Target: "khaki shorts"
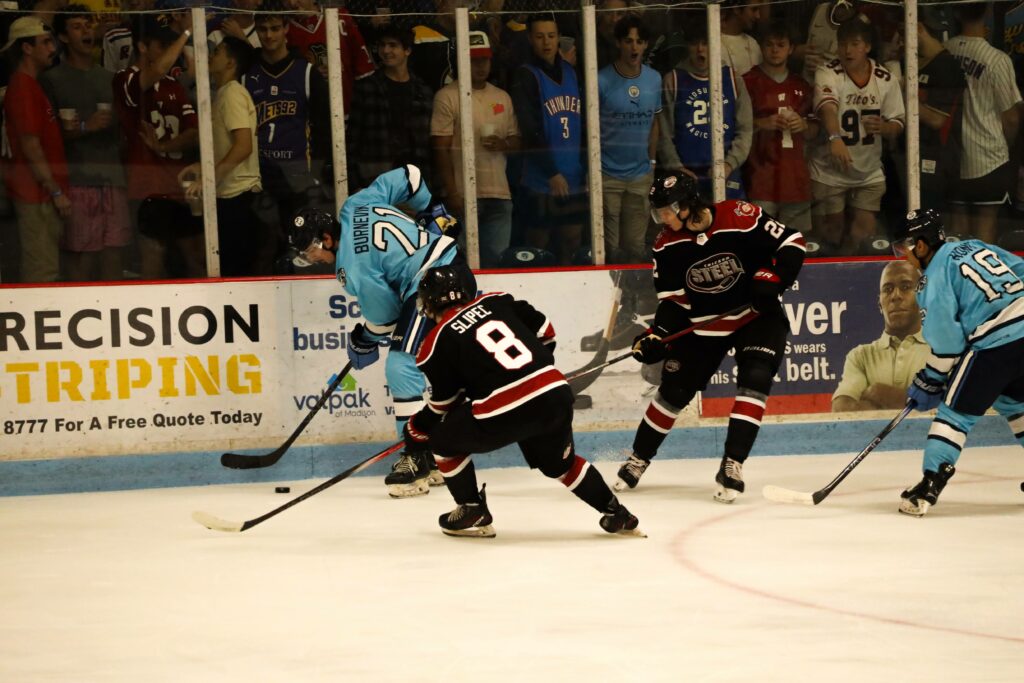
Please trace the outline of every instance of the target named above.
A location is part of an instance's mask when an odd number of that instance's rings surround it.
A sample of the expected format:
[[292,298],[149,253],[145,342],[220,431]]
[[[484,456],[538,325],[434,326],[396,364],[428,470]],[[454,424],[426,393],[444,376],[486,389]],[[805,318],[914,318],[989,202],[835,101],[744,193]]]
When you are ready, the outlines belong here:
[[812,179],[811,186],[813,201],[812,212],[815,216],[842,214],[847,206],[873,212],[879,211],[886,186],[884,181],[877,183],[854,187],[840,187],[828,185]]

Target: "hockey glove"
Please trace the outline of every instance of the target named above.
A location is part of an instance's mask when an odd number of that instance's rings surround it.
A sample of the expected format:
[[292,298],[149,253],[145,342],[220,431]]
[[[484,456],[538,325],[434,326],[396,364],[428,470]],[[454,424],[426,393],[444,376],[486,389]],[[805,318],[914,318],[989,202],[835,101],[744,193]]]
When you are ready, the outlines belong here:
[[945,387],[945,380],[936,379],[924,368],[917,373],[907,392],[908,399],[914,402],[914,409],[921,411],[927,411],[935,409],[941,403]]
[[446,235],[453,238],[457,237],[461,229],[461,227],[457,219],[449,213],[443,203],[437,203],[416,215],[416,221],[419,226],[427,231],[439,236]]
[[349,359],[356,370],[364,369],[379,360],[380,342],[369,337],[365,327],[360,322],[349,335],[347,349]]
[[403,437],[405,445],[405,452],[410,453],[430,452],[430,448],[428,443],[429,437],[427,433],[419,431],[414,424],[415,416],[407,421],[403,428]]
[[755,272],[751,284],[751,304],[755,311],[762,314],[774,311],[780,308],[781,280],[777,274],[768,268],[762,268]]
[[652,364],[660,362],[664,360],[666,355],[666,346],[662,339],[661,335],[652,330],[648,330],[636,337],[632,347],[632,354],[635,359],[644,364]]

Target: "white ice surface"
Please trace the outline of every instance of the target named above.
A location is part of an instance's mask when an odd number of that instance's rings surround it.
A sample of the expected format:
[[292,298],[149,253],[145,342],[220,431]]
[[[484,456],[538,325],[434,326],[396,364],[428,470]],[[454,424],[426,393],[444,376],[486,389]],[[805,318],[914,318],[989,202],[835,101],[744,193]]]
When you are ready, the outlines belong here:
[[[896,514],[899,490],[919,479],[919,453],[873,453],[828,500],[814,508],[772,504],[759,496],[767,482],[808,491],[825,485],[853,455],[752,458],[745,467],[749,492],[731,507],[710,500],[716,460],[655,461],[637,490],[621,495],[650,538],[611,537],[599,530],[596,514],[556,483],[524,468],[477,471],[487,488],[498,536],[494,540],[448,538],[439,533],[435,517],[453,506],[445,489],[417,499],[389,500],[379,478],[350,479],[239,535],[209,531],[190,520],[196,508],[237,522],[263,514],[317,483],[295,482],[288,497],[267,484],[0,499],[0,682],[49,681],[915,681],[1024,681],[1024,494],[1019,489],[1024,463],[1018,448],[968,449],[938,506],[923,520]],[[600,467],[610,482],[616,465],[602,462]]]

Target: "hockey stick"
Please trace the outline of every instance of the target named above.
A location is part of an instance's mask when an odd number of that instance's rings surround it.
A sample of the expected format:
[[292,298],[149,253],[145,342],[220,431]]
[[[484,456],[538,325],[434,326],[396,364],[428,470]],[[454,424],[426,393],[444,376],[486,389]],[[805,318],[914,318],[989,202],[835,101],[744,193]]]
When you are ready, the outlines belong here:
[[610,343],[621,304],[622,290],[618,284],[621,277],[621,271],[617,271],[614,284],[615,290],[610,316],[603,336],[600,341],[594,357],[584,366],[570,375],[573,379],[568,382],[574,396],[579,394],[597,379],[597,374],[589,372],[591,368],[595,369],[606,360],[610,347]]
[[285,442],[272,452],[260,455],[248,455],[229,452],[222,454],[220,462],[225,467],[236,469],[248,469],[269,467],[277,463],[284,454],[304,430],[330,397],[341,384],[350,372],[352,365],[351,360],[336,377],[329,384],[316,403]]
[[781,487],[770,485],[764,487],[762,493],[764,497],[775,502],[803,504],[812,506],[820,503],[848,476],[857,465],[867,457],[896,426],[905,419],[914,408],[916,403],[909,399],[906,405],[897,416],[892,419],[883,429],[828,485],[812,493],[791,490]]
[[255,526],[273,517],[291,507],[344,480],[386,457],[403,447],[404,442],[398,442],[360,462],[303,494],[276,508],[258,517],[240,523],[225,520],[201,511],[196,511],[191,514],[193,520],[209,529],[226,532],[242,532]]
[[[726,318],[742,314],[750,310],[749,305],[744,305],[698,323],[662,338],[662,342],[667,344],[685,335],[697,330],[705,328]],[[573,382],[584,376],[626,359],[630,358],[634,355],[631,350],[592,367],[585,367],[567,376],[566,380],[573,386]]]

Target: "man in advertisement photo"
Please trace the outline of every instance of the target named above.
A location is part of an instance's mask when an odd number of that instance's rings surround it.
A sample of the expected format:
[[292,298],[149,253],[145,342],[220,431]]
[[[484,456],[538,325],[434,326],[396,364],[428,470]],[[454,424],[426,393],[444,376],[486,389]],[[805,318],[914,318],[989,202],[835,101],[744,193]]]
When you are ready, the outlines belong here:
[[906,400],[906,391],[914,376],[925,364],[931,351],[921,333],[921,318],[915,295],[920,274],[915,267],[904,261],[892,261],[883,268],[879,284],[878,306],[884,320],[884,329],[879,339],[853,347],[846,356],[842,377],[832,397],[832,412],[902,408]]

